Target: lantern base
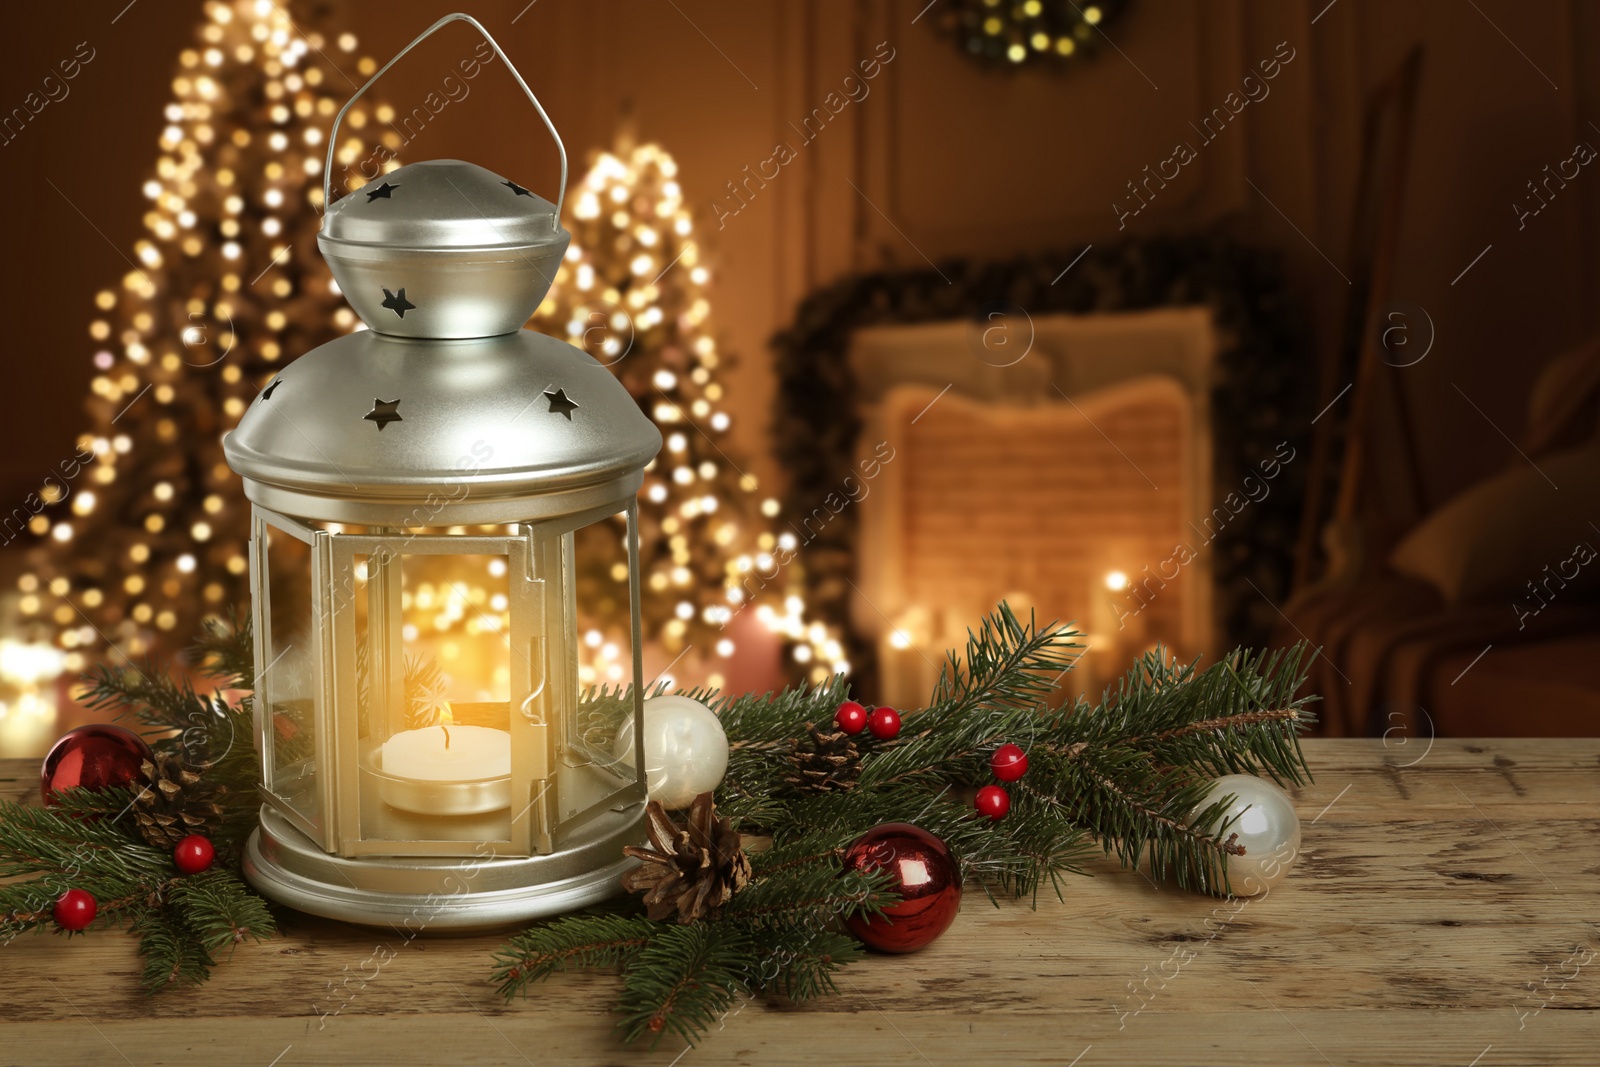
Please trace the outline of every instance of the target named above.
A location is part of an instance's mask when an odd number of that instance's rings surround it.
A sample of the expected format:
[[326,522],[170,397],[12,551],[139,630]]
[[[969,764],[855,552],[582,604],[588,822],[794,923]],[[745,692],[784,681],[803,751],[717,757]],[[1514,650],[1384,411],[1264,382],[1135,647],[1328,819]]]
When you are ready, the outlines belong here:
[[340,857],[325,852],[268,805],[262,808],[260,825],[249,838],[242,861],[246,881],[269,899],[303,912],[350,923],[427,934],[465,935],[503,928],[580,909],[621,893],[620,878],[638,862],[622,857],[622,848],[645,839],[643,803],[618,811],[607,811],[577,830],[564,847],[551,854],[528,857],[449,858],[392,856]]

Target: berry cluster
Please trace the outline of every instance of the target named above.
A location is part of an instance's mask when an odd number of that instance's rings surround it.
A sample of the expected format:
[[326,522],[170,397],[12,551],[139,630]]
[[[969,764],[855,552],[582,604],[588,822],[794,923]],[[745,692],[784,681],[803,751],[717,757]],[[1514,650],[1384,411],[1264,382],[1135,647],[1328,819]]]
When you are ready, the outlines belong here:
[[[1026,752],[1020,747],[1011,743],[1006,743],[997,748],[990,758],[990,766],[993,774],[1001,782],[1010,783],[1018,780],[1027,772],[1028,762]],[[979,789],[975,799],[975,807],[979,813],[996,822],[1009,812],[1011,802],[1008,794],[1002,786],[990,784]]]
[[[847,735],[859,735],[865,730],[877,739],[887,741],[897,737],[901,729],[901,717],[895,709],[883,705],[871,710],[857,701],[846,701],[839,705],[834,718],[835,726]],[[990,765],[994,777],[1003,784],[1018,781],[1027,771],[1028,759],[1025,751],[1016,744],[1007,743],[998,747],[991,756]],[[1011,804],[1009,795],[1002,786],[990,784],[978,790],[975,800],[976,811],[996,822],[1008,814]]]
[[836,726],[846,734],[857,735],[865,729],[879,740],[891,740],[898,736],[901,729],[901,717],[895,709],[885,706],[878,707],[869,712],[863,704],[853,701],[846,701],[837,708],[834,720]]
[[[98,911],[98,904],[94,896],[85,889],[72,888],[65,891],[56,901],[52,912],[54,920],[61,929],[70,933],[83,931],[92,923]],[[185,875],[197,874],[211,868],[215,858],[215,849],[209,838],[197,834],[185,837],[173,850],[173,861],[178,870]]]

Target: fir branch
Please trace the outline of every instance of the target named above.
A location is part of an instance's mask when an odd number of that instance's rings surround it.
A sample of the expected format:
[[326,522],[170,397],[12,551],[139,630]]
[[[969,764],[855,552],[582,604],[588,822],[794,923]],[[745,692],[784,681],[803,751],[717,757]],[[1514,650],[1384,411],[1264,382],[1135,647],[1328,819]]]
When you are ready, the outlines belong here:
[[206,619],[192,649],[200,670],[223,683],[223,688],[250,691],[254,690],[254,646],[252,629],[249,614],[230,606],[226,620]]
[[1031,613],[1028,625],[1023,625],[1004,601],[975,631],[969,630],[965,659],[950,651],[937,683],[930,706],[950,704],[969,707],[1037,704],[1047,699],[1076,660],[1077,632],[1052,624],[1040,629]]
[[[685,695],[706,701],[716,711],[730,739],[732,753],[747,754],[781,749],[802,732],[805,724],[831,721],[839,704],[849,698],[849,686],[843,676],[835,676],[815,686],[794,686],[775,693],[731,695],[693,690]],[[730,755],[730,766],[738,758]]]
[[886,870],[864,874],[854,871],[841,872],[837,865],[823,864],[787,868],[778,873],[754,880],[725,906],[727,919],[747,926],[762,926],[774,924],[802,924],[816,930],[835,920],[861,915],[876,915],[900,900],[890,890],[891,878]]
[[760,879],[795,869],[820,864],[837,864],[844,852],[841,848],[829,846],[820,850],[808,843],[799,849],[771,849],[751,857],[754,879]]
[[[1223,816],[1229,799],[1208,800],[1214,776],[1228,772],[1262,773],[1291,784],[1309,779],[1297,737],[1313,719],[1298,692],[1304,680],[1302,649],[1266,654],[1236,653],[1205,669],[1169,660],[1160,650],[1140,659],[1098,707],[1081,700],[1050,707],[1060,675],[1074,662],[1077,635],[1067,628],[1021,621],[1004,604],[969,637],[964,656],[950,656],[928,708],[905,711],[902,736],[887,742],[861,737],[861,770],[852,788],[809,794],[789,784],[793,741],[810,724],[827,721],[849,692],[838,677],[823,685],[732,697],[691,693],[717,707],[730,740],[729,770],[718,792],[719,813],[772,834],[773,848],[752,858],[752,879],[720,912],[689,926],[611,918],[606,923],[644,923],[617,941],[590,916],[534,929],[502,950],[497,980],[507,995],[573,962],[624,966],[623,1029],[626,1039],[673,1030],[693,1042],[735,995],[763,990],[800,999],[833,991],[835,970],[860,953],[835,927],[843,916],[880,910],[893,902],[887,872],[841,873],[843,851],[865,831],[882,822],[907,821],[940,838],[988,894],[1034,899],[1046,881],[1059,897],[1096,842],[1125,866],[1147,865],[1152,876],[1209,892],[1226,891],[1226,859],[1240,850]],[[1022,743],[1031,755],[1027,777],[1011,785],[1013,812],[998,824],[973,815],[970,788],[993,780],[987,762],[995,747],[1007,741]]]
[[209,709],[202,704],[188,678],[178,680],[159,670],[147,658],[141,667],[131,664],[122,667],[94,664],[82,676],[86,687],[76,697],[90,711],[132,711],[137,721],[144,725],[159,729],[183,729],[193,713],[205,714]]
[[1264,772],[1280,783],[1299,784],[1308,780],[1298,735],[1315,721],[1305,698],[1295,697],[1305,682],[1303,647],[1264,654],[1237,652],[1203,671],[1166,661],[1159,650],[1138,661],[1103,708],[1096,712],[1098,723],[1106,727],[1094,740],[1144,750],[1158,761],[1215,775]]
[[652,1048],[669,1031],[693,1045],[730,1006],[735,995],[748,991],[759,964],[750,935],[738,924],[719,922],[686,925],[667,923],[625,967],[620,1009],[625,1017],[619,1025],[629,1042],[649,1033],[653,1035]]
[[132,795],[127,789],[97,793],[76,789],[63,795],[57,807],[33,807],[0,800],[0,878],[45,874],[76,875],[94,879],[101,888],[111,887],[114,896],[132,886],[163,878],[171,873],[171,857],[136,840],[116,819],[102,817],[102,813],[119,805],[124,814]]
[[1152,737],[1149,743],[1156,745],[1198,734],[1219,732],[1273,722],[1283,722],[1297,725],[1301,714],[1298,709],[1286,708],[1246,713],[1203,720],[1167,730]]
[[[1136,867],[1146,858],[1153,878],[1175,877],[1180,887],[1212,892],[1226,885],[1224,871],[1229,846],[1224,834],[1232,824],[1221,820],[1224,803],[1218,802],[1199,809],[1210,787],[1210,781],[1179,768],[1159,768],[1136,753],[1108,752],[1092,756],[1086,749],[1064,772],[1082,798],[1082,820],[1099,837],[1106,852],[1115,854],[1124,867]],[[1198,827],[1216,824],[1217,832],[1210,835]]]
[[[152,745],[156,752],[179,756],[223,788],[224,820],[210,836],[219,853],[215,868],[197,875],[178,876],[170,851],[151,847],[137,833],[132,812],[137,789],[71,790],[57,795],[49,808],[0,802],[0,879],[27,879],[0,885],[0,938],[50,927],[54,903],[67,889],[80,888],[95,897],[99,909],[92,930],[125,925],[139,938],[146,986],[151,991],[205,980],[216,952],[248,938],[271,937],[275,926],[264,901],[245,884],[237,869],[238,850],[255,824],[257,769],[253,751],[249,696],[230,703],[221,692],[198,695],[189,679],[159,672],[147,661],[143,669],[115,670],[100,665],[87,673],[87,705],[97,710],[131,711],[140,723],[156,732]],[[200,669],[232,688],[251,681],[249,625],[209,623],[195,646]]]
[[174,882],[168,899],[183,924],[209,953],[234,946],[248,939],[257,941],[270,938],[277,927],[263,899],[255,894],[233,869],[214,868],[208,871],[182,878]]
[[174,984],[198,985],[206,981],[215,961],[204,942],[176,915],[163,909],[150,908],[143,911],[130,926],[131,932],[139,937],[139,950],[145,961],[142,973],[142,981],[147,993],[157,993]]
[[663,930],[663,925],[644,918],[604,913],[590,913],[562,918],[536,926],[515,937],[496,952],[492,980],[501,994],[509,1000],[519,993],[526,995],[529,986],[556,973],[572,969],[620,967],[628,962]]
[[60,896],[73,886],[71,879],[63,875],[51,874],[20,882],[0,884],[0,947],[23,932],[40,930],[53,922],[53,908]]
[[118,925],[160,903],[173,874],[170,856],[148,847],[118,825],[111,813],[118,810],[126,813],[130,790],[76,790],[63,794],[57,807],[43,808],[0,802],[0,878],[26,879],[0,885],[0,937],[7,939],[25,931],[48,928],[53,922],[53,905],[68,889],[81,888],[94,896],[98,905],[97,926]]
[[762,991],[782,996],[797,1004],[823,996],[838,994],[833,975],[844,966],[857,961],[865,955],[862,945],[852,937],[836,930],[777,924],[754,933],[755,953],[761,961],[755,986]]

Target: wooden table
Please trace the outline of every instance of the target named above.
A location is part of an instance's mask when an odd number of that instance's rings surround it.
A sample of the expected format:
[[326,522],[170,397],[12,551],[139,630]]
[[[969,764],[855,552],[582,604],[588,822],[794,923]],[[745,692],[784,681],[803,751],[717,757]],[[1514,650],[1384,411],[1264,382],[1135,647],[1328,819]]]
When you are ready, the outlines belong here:
[[[958,922],[939,942],[914,957],[873,957],[843,972],[843,996],[802,1009],[747,1002],[693,1052],[671,1038],[654,1051],[620,1046],[612,1035],[613,979],[590,974],[561,977],[509,1006],[485,983],[495,938],[413,941],[303,917],[285,924],[280,939],[239,948],[204,987],[146,998],[138,991],[133,940],[114,934],[72,939],[24,936],[0,951],[0,1064],[401,1064],[831,1064],[1324,1065],[1600,1065],[1600,740],[1564,740],[1312,741],[1305,750],[1318,781],[1298,794],[1305,850],[1292,876],[1265,899],[1229,902],[1155,888],[1140,875],[1097,864],[1096,877],[1072,880],[1066,901],[995,908],[970,891]],[[35,761],[0,760],[0,792],[19,797],[37,788]],[[339,1003],[329,988],[342,983],[353,992],[341,1012],[318,1017]]]

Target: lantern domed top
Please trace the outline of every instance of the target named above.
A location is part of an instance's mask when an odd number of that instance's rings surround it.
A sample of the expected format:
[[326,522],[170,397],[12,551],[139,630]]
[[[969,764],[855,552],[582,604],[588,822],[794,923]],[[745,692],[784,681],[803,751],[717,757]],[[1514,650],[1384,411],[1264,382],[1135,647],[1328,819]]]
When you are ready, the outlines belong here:
[[637,492],[645,467],[661,449],[662,435],[610,369],[571,344],[530,330],[475,340],[417,340],[359,331],[318,347],[291,363],[258,396],[223,442],[228,464],[243,477],[246,495],[258,504],[297,518],[392,527],[511,523],[615,509]]
[[515,182],[476,165],[453,159],[411,163],[372,181],[334,203],[328,210],[317,242],[347,300],[373,331],[397,337],[470,338],[508,333],[523,326],[549,290],[570,238],[558,221],[556,206]]

